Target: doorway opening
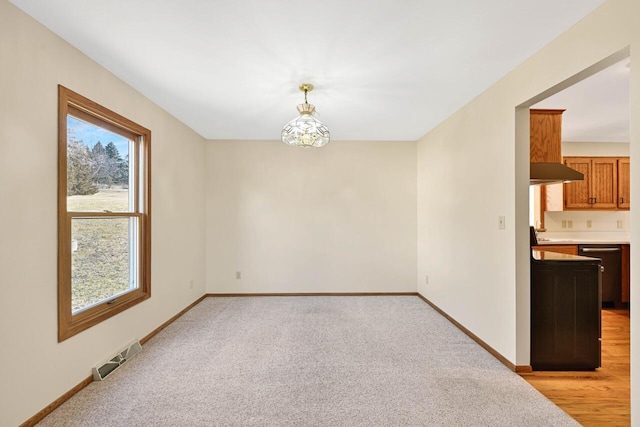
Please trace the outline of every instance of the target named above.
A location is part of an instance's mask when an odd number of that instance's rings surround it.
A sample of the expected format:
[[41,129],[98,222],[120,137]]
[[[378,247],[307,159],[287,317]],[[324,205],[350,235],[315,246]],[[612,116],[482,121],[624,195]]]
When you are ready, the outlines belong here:
[[[629,48],[625,48],[525,102],[516,108],[516,142],[517,164],[524,164],[524,145],[529,146],[529,109],[564,109],[562,121],[562,158],[601,158],[626,159],[627,163],[620,166],[623,171],[628,170],[631,158],[629,120],[630,112],[629,107],[630,55]],[[528,224],[536,228],[542,241],[546,239],[547,243],[572,240],[576,245],[583,240],[596,240],[594,233],[611,236],[620,243],[630,243],[631,204],[625,205],[630,200],[615,200],[616,206],[606,210],[589,207],[571,208],[571,200],[567,201],[567,186],[561,183],[543,188],[539,186],[525,189],[524,179],[516,182],[518,190],[516,201],[527,205]],[[517,251],[519,275],[517,317],[518,361],[530,360],[530,306],[531,300],[530,265],[531,249],[523,242],[528,240],[529,231],[523,221],[519,222]],[[582,381],[598,381],[598,371],[606,371],[606,337],[609,322],[618,322],[621,318],[626,327],[626,336],[615,336],[619,340],[625,341],[629,349],[629,317],[630,299],[623,291],[622,301],[627,310],[618,309],[603,312],[603,367],[594,372],[571,375],[577,388]],[[615,398],[629,407],[630,376],[609,372],[606,377],[617,376],[626,390],[617,389]],[[630,289],[629,257],[621,263]],[[622,364],[630,368],[630,351],[626,352]],[[551,375],[550,381],[562,381],[563,375]],[[516,207],[516,211],[524,218],[524,209]],[[567,384],[557,384],[559,388],[567,388]],[[574,390],[569,389],[569,393],[580,394]],[[616,168],[620,164],[616,159]]]

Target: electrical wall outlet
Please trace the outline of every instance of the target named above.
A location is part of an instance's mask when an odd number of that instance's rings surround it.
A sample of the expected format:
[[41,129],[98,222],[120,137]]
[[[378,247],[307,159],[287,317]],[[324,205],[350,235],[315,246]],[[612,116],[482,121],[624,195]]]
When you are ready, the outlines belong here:
[[498,219],[498,229],[505,229],[505,216],[499,216]]
[[617,220],[617,227],[618,229],[622,229],[623,227],[623,220]]
[[427,275],[425,275],[425,284],[429,284],[429,276]]
[[592,220],[587,220],[586,223],[586,227],[588,228],[592,228]]
[[561,223],[561,227],[563,228],[567,228],[567,220],[562,220]]
[[571,220],[567,220],[567,228],[572,228],[573,225],[573,221]]
[[241,279],[241,273],[242,272],[238,271],[236,273],[236,279],[239,280]]

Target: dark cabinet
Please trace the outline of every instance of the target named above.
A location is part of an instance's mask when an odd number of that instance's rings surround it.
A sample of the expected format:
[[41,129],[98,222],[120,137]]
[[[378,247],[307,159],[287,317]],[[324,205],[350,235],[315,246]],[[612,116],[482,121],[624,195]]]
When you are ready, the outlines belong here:
[[592,370],[598,368],[601,364],[601,276],[599,260],[584,262],[560,261],[540,261],[532,260],[531,273],[531,365],[534,370]]
[[601,265],[603,268],[601,283],[601,299],[604,306],[620,307],[622,299],[622,252],[621,245],[588,244],[590,245],[579,245],[579,255],[601,259]]

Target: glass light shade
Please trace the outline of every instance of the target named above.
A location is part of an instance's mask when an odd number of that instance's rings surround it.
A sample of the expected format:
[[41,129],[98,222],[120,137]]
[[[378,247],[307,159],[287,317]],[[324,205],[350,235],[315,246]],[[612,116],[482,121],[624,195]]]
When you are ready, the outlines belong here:
[[281,138],[284,143],[291,146],[321,147],[329,143],[330,139],[330,134],[327,127],[314,117],[314,106],[309,104],[302,104],[297,107],[301,114],[286,124],[283,128]]

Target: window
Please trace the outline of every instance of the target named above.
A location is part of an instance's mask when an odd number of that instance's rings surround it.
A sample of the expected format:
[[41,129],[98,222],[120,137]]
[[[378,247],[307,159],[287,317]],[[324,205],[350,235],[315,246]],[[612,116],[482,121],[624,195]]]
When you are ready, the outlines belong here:
[[150,297],[150,131],[66,88],[59,86],[59,109],[58,252],[58,340],[62,341]]

